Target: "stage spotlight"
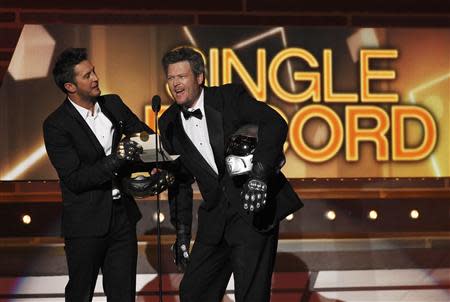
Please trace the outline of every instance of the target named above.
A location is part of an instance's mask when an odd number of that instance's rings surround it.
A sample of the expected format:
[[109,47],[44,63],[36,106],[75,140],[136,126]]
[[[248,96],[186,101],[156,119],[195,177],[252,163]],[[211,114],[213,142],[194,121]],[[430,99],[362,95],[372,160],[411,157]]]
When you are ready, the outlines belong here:
[[419,217],[419,213],[418,211],[414,209],[415,210],[411,210],[410,215],[411,219],[418,219]]
[[[165,218],[165,215],[162,213],[161,212],[159,218],[160,222],[160,223],[164,222]],[[153,217],[153,221],[157,222],[157,214],[158,213],[154,212]]]
[[368,214],[368,218],[372,220],[376,220],[378,218],[378,214],[377,211],[373,210],[371,210]]
[[334,211],[330,210],[326,212],[325,215],[326,219],[331,220],[335,220],[336,218],[336,213]]
[[26,224],[27,225],[31,223],[31,216],[27,214],[25,214],[22,216],[22,220],[23,224]]
[[289,215],[285,217],[287,218],[284,218],[288,221],[292,221],[294,219],[294,215],[292,214]]

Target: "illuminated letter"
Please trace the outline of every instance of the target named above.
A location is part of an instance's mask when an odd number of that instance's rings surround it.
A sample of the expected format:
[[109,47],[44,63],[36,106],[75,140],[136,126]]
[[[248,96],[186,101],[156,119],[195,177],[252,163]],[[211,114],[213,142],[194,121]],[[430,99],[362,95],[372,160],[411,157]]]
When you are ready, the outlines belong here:
[[[306,160],[312,162],[325,162],[334,156],[339,150],[342,144],[343,138],[343,128],[339,118],[336,113],[326,106],[320,105],[310,105],[304,107],[296,113],[292,119],[289,134],[290,142],[292,147],[297,154],[297,155]],[[304,142],[302,133],[306,122],[312,118],[320,118],[324,120],[330,129],[330,136],[327,144],[320,149],[313,149]]]
[[209,63],[210,68],[209,72],[210,74],[210,86],[218,86],[219,84],[219,56],[218,49],[216,48],[211,48],[210,51],[210,65]]
[[[437,136],[437,130],[435,122],[430,113],[423,108],[415,106],[392,106],[392,140],[393,160],[400,161],[416,161],[427,157],[433,150],[436,144]],[[419,121],[423,127],[423,133],[424,133],[421,145],[414,148],[407,148],[405,145],[405,119],[415,119]]]
[[300,48],[286,48],[275,56],[272,61],[269,68],[269,82],[275,94],[283,100],[292,103],[301,103],[311,98],[315,102],[320,102],[321,95],[320,94],[320,73],[316,72],[294,72],[294,79],[298,81],[307,81],[311,83],[304,92],[296,94],[287,92],[281,85],[278,80],[278,71],[282,63],[290,57],[297,57],[306,61],[310,67],[318,67],[319,65],[317,61],[312,54],[305,50]]
[[[346,138],[347,142],[346,151],[346,161],[355,161],[359,160],[359,142],[364,141],[371,141],[375,143],[376,147],[376,157],[377,161],[387,161],[389,157],[389,146],[386,134],[389,128],[389,118],[386,112],[381,108],[373,106],[346,106]],[[359,128],[359,119],[375,119],[377,123],[374,128]]]
[[265,49],[257,49],[257,79],[258,85],[254,82],[244,67],[241,62],[232,49],[228,48],[223,48],[223,80],[223,84],[232,83],[232,67],[233,67],[246,85],[255,98],[260,101],[266,101],[267,96],[266,73],[266,53]]
[[358,102],[358,98],[357,94],[351,93],[333,93],[333,76],[332,53],[331,49],[325,49],[323,52],[324,76],[324,102],[347,103],[354,103]]
[[398,94],[394,93],[371,93],[369,81],[376,79],[378,80],[383,79],[395,79],[396,75],[395,71],[391,70],[370,70],[369,61],[372,58],[388,58],[392,59],[398,57],[398,50],[379,50],[375,49],[369,50],[362,49],[360,52],[360,75],[361,97],[361,102],[384,103],[393,103],[398,102],[399,99]]

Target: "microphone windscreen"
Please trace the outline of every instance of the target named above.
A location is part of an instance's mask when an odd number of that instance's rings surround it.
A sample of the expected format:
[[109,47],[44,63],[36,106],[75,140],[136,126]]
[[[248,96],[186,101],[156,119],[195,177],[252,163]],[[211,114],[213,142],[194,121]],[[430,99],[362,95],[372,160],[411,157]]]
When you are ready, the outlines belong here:
[[154,95],[152,99],[152,108],[153,112],[159,112],[159,111],[161,107],[161,99],[159,95]]

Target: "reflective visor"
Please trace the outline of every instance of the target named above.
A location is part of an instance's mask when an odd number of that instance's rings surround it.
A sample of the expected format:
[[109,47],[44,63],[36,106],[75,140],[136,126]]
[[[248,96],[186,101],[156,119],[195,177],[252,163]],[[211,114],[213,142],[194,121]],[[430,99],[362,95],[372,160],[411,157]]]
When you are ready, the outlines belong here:
[[241,135],[231,136],[226,152],[226,156],[227,155],[246,156],[253,153],[256,147],[257,142],[257,138],[255,137],[250,137]]

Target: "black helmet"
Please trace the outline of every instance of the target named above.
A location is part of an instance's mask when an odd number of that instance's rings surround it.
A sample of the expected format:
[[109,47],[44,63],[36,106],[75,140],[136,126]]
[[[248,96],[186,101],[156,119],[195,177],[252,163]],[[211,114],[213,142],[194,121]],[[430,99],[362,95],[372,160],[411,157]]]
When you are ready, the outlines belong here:
[[[258,126],[253,124],[248,124],[239,128],[230,138],[227,145],[225,162],[228,172],[231,176],[243,175],[244,174],[249,174],[253,166],[253,154],[256,148],[258,141]],[[280,162],[276,169],[278,171],[285,165],[285,158],[283,152],[280,155]]]
[[238,175],[247,174],[251,171],[253,164],[252,162],[254,150],[255,150],[258,140],[258,126],[256,125],[249,124],[241,127],[231,136],[227,145],[225,162],[229,174],[233,176]]

